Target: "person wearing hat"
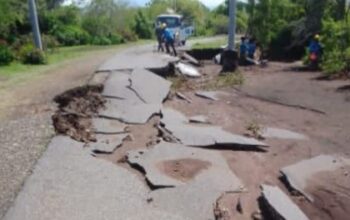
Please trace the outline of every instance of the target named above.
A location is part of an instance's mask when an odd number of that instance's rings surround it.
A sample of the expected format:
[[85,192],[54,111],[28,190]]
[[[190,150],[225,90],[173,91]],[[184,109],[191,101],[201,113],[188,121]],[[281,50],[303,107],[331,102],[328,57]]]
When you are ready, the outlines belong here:
[[166,50],[169,55],[170,53],[170,48],[168,47],[171,47],[173,51],[174,56],[177,56],[177,52],[175,48],[175,37],[170,31],[167,27],[167,24],[165,23],[164,22],[162,26],[163,30],[163,38],[165,41]]
[[310,59],[312,67],[313,65],[315,69],[316,67],[317,69],[319,61],[321,60],[322,52],[323,49],[320,43],[320,35],[316,34],[312,39],[308,47],[308,51],[310,55],[309,59]]

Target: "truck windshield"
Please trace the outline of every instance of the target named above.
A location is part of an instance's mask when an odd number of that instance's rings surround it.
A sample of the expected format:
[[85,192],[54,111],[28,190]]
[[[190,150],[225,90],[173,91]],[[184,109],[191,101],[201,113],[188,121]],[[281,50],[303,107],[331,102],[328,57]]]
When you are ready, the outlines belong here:
[[179,18],[175,17],[158,17],[157,19],[157,23],[166,23],[168,28],[173,28],[181,26],[181,23]]

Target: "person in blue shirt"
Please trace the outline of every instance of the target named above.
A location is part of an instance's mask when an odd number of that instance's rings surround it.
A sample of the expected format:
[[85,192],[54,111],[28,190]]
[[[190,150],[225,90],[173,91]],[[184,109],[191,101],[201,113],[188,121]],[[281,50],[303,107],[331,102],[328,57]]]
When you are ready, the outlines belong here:
[[242,65],[246,65],[247,63],[247,59],[246,61],[248,50],[248,45],[246,41],[246,37],[241,37],[240,52],[240,64]]
[[163,30],[162,25],[161,23],[158,23],[156,27],[155,32],[157,38],[158,44],[158,52],[164,52],[163,44],[163,40],[162,38],[163,34]]
[[171,54],[170,53],[170,51],[169,47],[171,47],[173,51],[174,56],[177,56],[177,52],[175,48],[175,37],[167,27],[166,23],[165,23],[162,25],[163,29],[163,40],[164,38],[167,53]]
[[322,47],[319,41],[320,40],[320,36],[318,34],[316,35],[315,35],[313,39],[311,41],[308,47],[309,53],[311,54],[315,53],[318,59],[322,54]]
[[248,56],[249,58],[254,60],[255,56],[256,48],[256,43],[254,38],[252,38],[249,40],[248,47]]

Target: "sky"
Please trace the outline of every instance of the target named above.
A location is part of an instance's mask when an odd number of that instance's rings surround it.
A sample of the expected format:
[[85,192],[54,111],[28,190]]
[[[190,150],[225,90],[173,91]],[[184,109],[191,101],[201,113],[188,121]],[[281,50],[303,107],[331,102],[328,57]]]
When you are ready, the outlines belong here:
[[[223,0],[198,0],[200,1],[208,7],[211,8],[213,8],[219,5],[225,1]],[[139,5],[143,5],[149,1],[150,0],[131,0],[135,3]]]
[[[225,1],[223,0],[198,0],[200,1],[204,4],[209,8],[214,8],[218,6],[219,5]],[[137,5],[142,6],[146,4],[146,3],[150,1],[148,0],[126,0],[128,1],[133,5]],[[73,1],[71,0],[66,0],[65,4],[69,4]]]

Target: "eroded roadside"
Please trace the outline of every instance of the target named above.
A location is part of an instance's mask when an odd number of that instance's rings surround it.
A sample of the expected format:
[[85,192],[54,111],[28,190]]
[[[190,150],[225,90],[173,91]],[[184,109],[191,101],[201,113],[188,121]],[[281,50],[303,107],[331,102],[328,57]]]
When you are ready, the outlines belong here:
[[[75,201],[77,195],[84,200],[90,209],[85,210],[82,204],[74,208],[79,216],[113,216],[114,211],[123,210],[123,215],[137,219],[135,213],[153,213],[147,217],[154,220],[159,213],[172,217],[167,219],[313,219],[343,219],[349,207],[347,190],[333,190],[326,181],[316,185],[311,181],[318,172],[329,172],[338,171],[332,174],[341,176],[341,185],[348,181],[347,168],[348,160],[342,159],[347,157],[346,137],[341,134],[337,134],[340,140],[335,140],[333,134],[338,128],[334,126],[336,118],[330,118],[316,112],[271,102],[244,95],[236,89],[243,89],[244,84],[233,89],[232,85],[242,81],[240,77],[232,79],[232,84],[224,84],[218,76],[220,67],[208,62],[198,68],[203,77],[194,80],[183,76],[180,82],[173,77],[173,86],[170,90],[170,82],[145,69],[116,70],[95,74],[91,81],[105,84],[102,93],[105,105],[92,114],[87,116],[92,124],[87,129],[96,136],[96,140],[82,140],[89,144],[77,144],[67,138],[61,146],[65,152],[70,152],[70,145],[79,145],[77,149],[72,150],[77,157],[75,161],[69,161],[69,155],[60,154],[62,162],[69,168],[71,164],[80,171],[68,170],[77,180],[68,180],[74,183],[81,181],[91,194],[88,200],[82,188],[71,195],[69,187],[52,187],[46,192],[33,190],[33,181],[29,180],[23,192],[33,196],[37,194],[46,201],[45,193],[56,195],[67,202]],[[32,207],[61,216],[70,211],[69,205],[53,206],[44,203],[39,208],[35,202]],[[333,209],[334,204],[324,204],[325,198],[320,189],[328,190],[342,198],[335,201],[342,210]],[[101,168],[110,162],[114,164],[115,170],[110,166],[103,172],[106,182],[102,181],[98,172],[90,172],[94,164]],[[60,136],[48,147],[51,153],[60,150]],[[21,202],[17,202],[7,219],[15,216],[20,217],[24,212],[17,212]],[[57,185],[66,182],[44,172],[43,178],[47,181],[57,181]],[[104,213],[96,207],[92,208],[88,204],[94,204],[99,207],[112,206],[115,210],[105,209]],[[45,219],[41,213],[26,213],[36,219]],[[308,164],[311,158],[320,170],[312,170]],[[307,181],[307,185],[294,185],[292,179]],[[135,202],[114,201],[121,195]],[[63,111],[77,116],[82,113],[73,109]],[[321,126],[330,120],[335,120],[327,127]],[[325,169],[318,164],[330,163]],[[260,69],[254,67],[252,72],[259,73]],[[328,157],[316,158],[322,154],[331,155]],[[304,168],[295,173],[295,166]],[[281,176],[283,168],[287,181]],[[26,197],[22,202],[32,204]],[[308,169],[307,175],[298,176]],[[101,192],[107,193],[104,197],[100,197]],[[310,193],[315,201],[310,202]],[[85,164],[79,165],[81,159]],[[265,73],[270,72],[267,66]],[[77,131],[85,132],[86,128]],[[328,178],[324,175],[317,178]]]

